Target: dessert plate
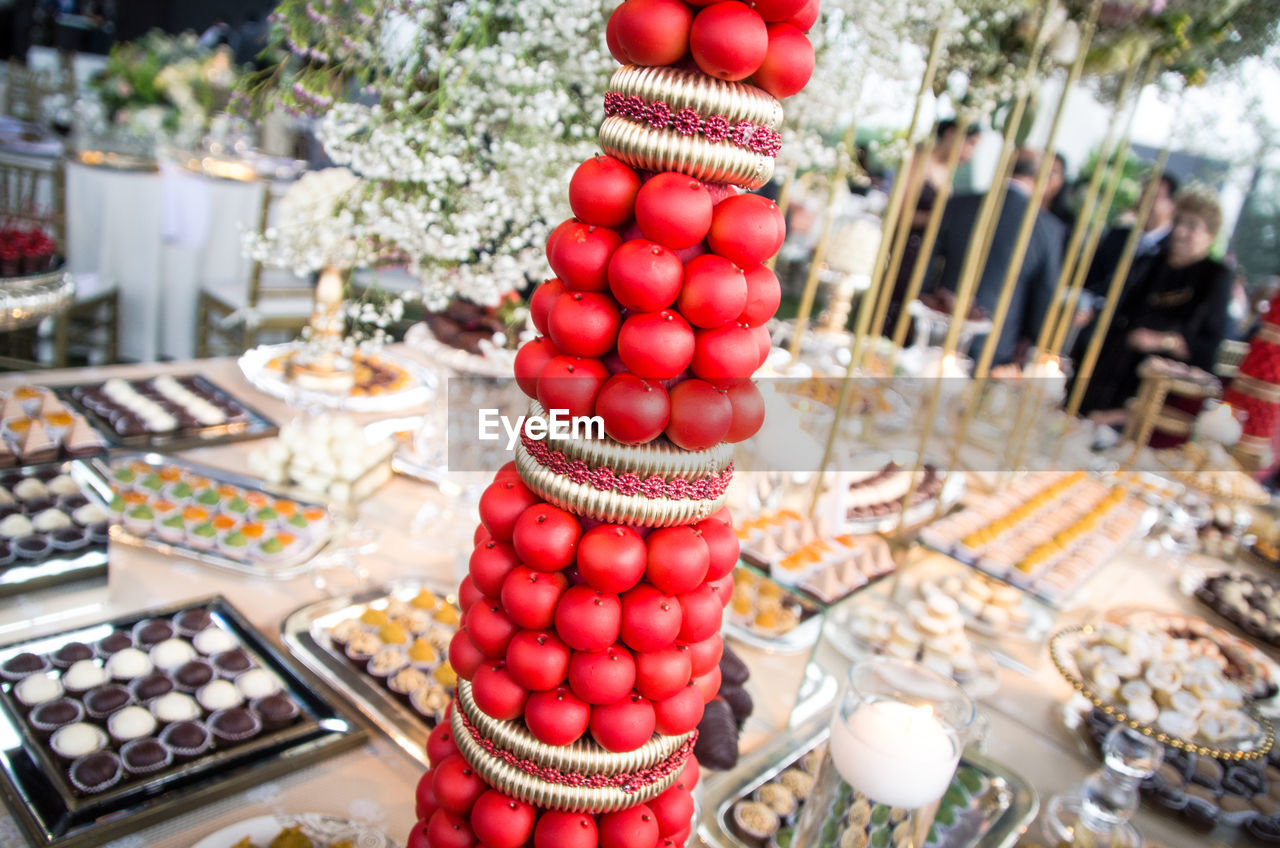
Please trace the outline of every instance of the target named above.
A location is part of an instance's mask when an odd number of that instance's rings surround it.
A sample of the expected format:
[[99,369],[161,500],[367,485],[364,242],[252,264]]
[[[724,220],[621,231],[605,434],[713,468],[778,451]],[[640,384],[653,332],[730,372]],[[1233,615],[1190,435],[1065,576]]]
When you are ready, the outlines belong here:
[[400,848],[399,844],[378,829],[363,823],[340,817],[316,813],[267,815],[253,818],[225,827],[201,839],[192,848],[234,848],[246,839],[256,848],[267,848],[282,830],[296,828],[312,841],[314,848],[325,848],[338,843],[346,842],[358,848]]
[[237,362],[249,384],[265,393],[295,406],[305,407],[310,406],[340,409],[352,412],[380,412],[397,411],[429,403],[435,391],[438,380],[432,373],[406,358],[384,350],[372,355],[382,366],[402,371],[403,385],[393,389],[378,392],[341,394],[299,389],[286,380],[279,362],[295,349],[292,343],[260,346],[246,351]]

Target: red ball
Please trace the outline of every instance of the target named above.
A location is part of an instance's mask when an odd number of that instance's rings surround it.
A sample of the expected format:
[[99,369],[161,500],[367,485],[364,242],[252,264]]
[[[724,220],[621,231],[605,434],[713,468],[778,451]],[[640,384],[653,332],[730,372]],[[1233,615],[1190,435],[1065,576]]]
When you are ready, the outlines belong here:
[[473,533],[473,537],[472,542],[473,546],[492,539],[491,535],[482,523],[477,525]]
[[768,26],[768,49],[763,61],[753,76],[754,83],[778,99],[791,96],[802,90],[809,81],[814,70],[815,58],[814,49],[803,31],[789,23],[773,23]]
[[478,798],[469,817],[476,836],[486,848],[520,848],[532,837],[537,817],[536,811],[532,805],[491,789]]
[[630,60],[619,42],[617,35],[618,23],[623,4],[619,4],[613,11],[608,19],[605,32],[607,48],[615,60],[622,65],[630,64]]
[[691,363],[695,349],[695,337],[692,329],[682,316],[671,310],[663,310],[659,312],[631,315],[623,322],[618,338],[618,353],[627,369],[637,376],[658,380],[668,380],[680,375]]
[[723,638],[717,632],[707,639],[686,645],[690,650],[692,673],[693,678],[701,677],[709,673],[718,666],[723,653]]
[[693,19],[692,11],[682,0],[628,0],[620,6],[615,30],[617,42],[632,64],[648,66],[666,66],[677,62],[687,53],[689,32]]
[[430,764],[434,767],[446,758],[460,752],[454,740],[450,723],[445,722],[436,726],[428,736],[426,750]]
[[681,607],[681,627],[676,639],[682,642],[695,642],[707,639],[719,631],[723,608],[715,591],[710,585],[704,583],[691,590],[677,596]]
[[705,704],[715,699],[719,692],[721,684],[721,672],[718,665],[709,672],[693,679],[692,684],[698,688]]
[[721,327],[734,322],[746,306],[748,289],[744,272],[730,260],[714,254],[705,254],[691,260],[684,268],[684,283],[679,295],[678,310],[692,325],[703,328]]
[[577,565],[579,573],[588,585],[603,592],[623,593],[636,585],[643,576],[647,559],[647,548],[644,541],[634,529],[621,525],[605,524],[595,527],[583,534],[578,547]]
[[[492,538],[500,542],[510,542],[515,521],[523,511],[541,500],[518,479],[504,479],[490,484],[482,494],[478,507],[481,520]],[[486,586],[477,583],[486,594],[490,594]],[[496,597],[496,590],[490,597]]]
[[566,354],[583,357],[600,357],[613,349],[623,319],[613,298],[606,293],[594,292],[571,292],[563,295],[554,303],[548,322],[548,331],[554,346]]
[[569,416],[586,417],[593,414],[596,397],[609,375],[607,370],[599,360],[561,355],[553,358],[544,368],[539,377],[537,387],[537,400],[547,410],[566,410]]
[[548,247],[548,261],[556,275],[568,289],[579,291],[604,291],[607,287],[607,267],[611,255],[621,243],[621,238],[615,230],[574,221],[572,225],[564,228]]
[[469,574],[459,583],[458,596],[458,604],[460,611],[464,614],[477,601],[485,597],[481,591],[476,587],[473,578]]
[[555,626],[558,634],[574,651],[587,652],[603,651],[615,643],[618,638],[621,627],[621,603],[615,593],[601,592],[585,584],[572,587],[564,595],[555,611]]
[[695,350],[691,365],[692,372],[702,379],[718,383],[731,383],[749,378],[759,365],[759,346],[751,331],[743,327],[735,325],[700,331],[695,332]]
[[605,384],[596,398],[596,414],[603,419],[605,433],[614,440],[629,445],[644,444],[658,437],[667,426],[670,414],[670,402],[668,394],[661,384],[625,372],[613,376]]
[[725,437],[726,441],[737,443],[750,438],[760,429],[765,417],[765,404],[764,399],[757,386],[752,381],[746,380],[731,386],[726,390],[733,409],[732,423]]
[[534,833],[534,848],[598,848],[598,832],[594,818],[584,813],[572,813],[553,810],[548,810],[539,817]]
[[[490,540],[479,545],[474,549],[469,561],[469,575],[475,587],[486,597],[493,599],[499,599],[505,578],[521,563],[513,545],[508,542],[499,542]],[[481,507],[483,511],[483,498]]]
[[820,0],[806,0],[799,10],[786,21],[806,33],[811,30],[818,18],[820,10]]
[[426,827],[426,841],[429,848],[471,848],[478,843],[472,829],[464,816],[453,815],[440,808],[433,814]]
[[571,690],[579,698],[589,704],[597,705],[611,703],[625,697],[635,687],[636,665],[631,653],[616,644],[602,651],[589,653],[574,653],[570,659],[568,679]]
[[623,243],[613,254],[608,265],[609,290],[621,305],[634,312],[656,312],[669,306],[679,296],[684,275],[684,266],[673,251],[655,242],[645,239],[633,239]]
[[758,351],[758,363],[757,367],[763,366],[770,354],[772,347],[772,341],[767,327],[763,326],[757,326],[749,330],[756,343]]
[[664,172],[656,175],[642,185],[637,195],[635,207],[636,222],[644,237],[674,250],[691,247],[705,238],[711,226],[713,209],[711,196],[702,182],[693,177],[675,172]]
[[405,843],[406,848],[432,848],[429,836],[429,825],[430,815],[428,817],[415,822]]
[[672,645],[657,651],[643,652],[635,654],[636,668],[636,691],[655,702],[670,697],[688,685],[692,676],[692,669],[689,649]]
[[546,336],[548,332],[548,320],[553,306],[560,295],[568,291],[567,287],[557,277],[545,281],[535,289],[529,300],[529,310],[531,319],[535,327],[541,335]]
[[744,324],[750,327],[762,326],[776,314],[781,298],[780,282],[774,272],[765,265],[757,264],[746,269],[745,278],[747,289],[747,300],[744,308],[734,323]]
[[637,693],[612,703],[593,707],[589,725],[591,734],[595,741],[608,751],[615,752],[633,751],[645,744],[653,737],[656,721],[653,705],[645,698]]
[[589,725],[590,706],[576,696],[566,687],[561,686],[553,690],[532,693],[525,706],[524,720],[531,733],[543,744],[561,746],[572,744],[586,733]]
[[569,201],[575,217],[588,224],[613,228],[620,227],[632,217],[635,198],[642,181],[633,168],[608,155],[598,154],[584,162],[576,169],[569,185]]
[[649,652],[663,649],[673,644],[680,628],[680,607],[677,599],[660,591],[649,583],[642,583],[622,595],[623,616],[621,634],[623,642],[632,649],[639,652]]
[[673,786],[647,803],[657,821],[660,836],[671,836],[690,827],[694,813],[694,804],[691,792],[681,787]]
[[538,571],[551,572],[563,569],[574,561],[577,545],[582,532],[578,519],[569,512],[545,503],[529,508],[516,521],[512,537],[515,550],[523,563]]
[[[781,212],[773,201],[759,195],[747,193],[728,198],[715,207],[711,226],[708,236],[708,245],[714,253],[724,257],[742,268],[747,268],[763,262],[776,253],[781,246],[785,236],[785,223]],[[805,36],[788,26],[796,35],[807,43]]]
[[472,643],[487,657],[496,659],[504,657],[508,644],[519,628],[507,615],[498,603],[482,603],[474,605],[468,612],[465,621]]
[[717,580],[729,574],[737,564],[740,553],[740,541],[731,527],[713,517],[704,520],[695,525],[708,549],[709,557],[706,580],[711,581]]
[[466,816],[470,811],[474,803],[489,787],[460,754],[456,754],[443,760],[433,768],[432,789],[441,811],[457,816]]
[[806,4],[806,0],[753,0],[753,8],[767,22],[786,21],[801,11]]
[[604,814],[598,819],[599,841],[600,848],[654,848],[659,837],[656,819],[647,805],[640,804],[623,810]]
[[418,781],[415,792],[415,814],[419,821],[427,821],[439,807],[432,788],[433,772],[429,768]]
[[677,779],[674,785],[682,787],[688,791],[692,792],[698,783],[700,776],[700,767],[697,758],[691,754],[686,760],[684,766]]
[[507,668],[513,679],[521,686],[532,691],[544,691],[553,689],[563,684],[567,676],[571,653],[568,646],[551,630],[524,630],[514,636],[509,644],[506,656]]
[[656,725],[657,732],[666,735],[682,735],[695,729],[701,720],[705,706],[702,692],[693,682],[688,682],[678,692],[667,698],[654,704]]
[[651,533],[646,540],[647,552],[646,578],[660,591],[672,595],[691,591],[705,579],[709,564],[709,549],[698,530],[694,526],[686,525],[659,529]]
[[666,433],[667,437],[678,446],[686,450],[705,450],[721,442],[729,431],[732,421],[732,405],[726,393],[701,380],[691,379],[682,382],[670,391],[672,410]]
[[448,653],[448,661],[460,678],[468,680],[472,679],[476,670],[489,658],[475,646],[469,636],[469,630],[465,627],[460,627],[451,638]]
[[530,398],[536,399],[539,376],[548,363],[561,353],[550,339],[540,336],[524,343],[518,351],[513,364],[515,379],[522,392]]
[[507,668],[504,659],[496,662],[484,663],[478,668],[472,680],[472,696],[477,707],[487,715],[502,721],[518,718],[522,713],[530,691],[516,682]]
[[690,47],[695,62],[708,75],[727,80],[742,80],[754,73],[764,59],[768,48],[768,35],[764,20],[748,6],[736,0],[724,0],[701,10],[695,17],[690,33]]
[[513,569],[504,581],[500,595],[501,604],[508,617],[518,626],[527,630],[541,630],[551,627],[557,605],[569,586],[568,578],[561,572],[548,573],[532,569],[524,564]]

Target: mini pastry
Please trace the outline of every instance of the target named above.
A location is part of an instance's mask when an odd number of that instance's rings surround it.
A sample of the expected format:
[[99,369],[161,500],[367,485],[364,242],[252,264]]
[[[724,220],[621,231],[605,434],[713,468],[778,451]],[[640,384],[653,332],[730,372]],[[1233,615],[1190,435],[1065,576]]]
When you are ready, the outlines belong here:
[[155,667],[165,671],[173,671],[196,657],[196,651],[187,641],[177,638],[170,638],[158,643],[151,648],[149,655],[151,660]]
[[13,689],[13,694],[20,703],[27,707],[31,707],[61,697],[63,693],[63,686],[57,678],[42,674],[33,674],[22,679]]
[[70,692],[84,692],[106,682],[109,676],[107,672],[93,661],[87,660],[82,660],[69,667],[62,677],[62,684]]
[[108,730],[112,737],[122,742],[151,735],[156,728],[156,718],[147,709],[137,706],[127,706],[111,715],[108,721]]
[[196,699],[199,705],[204,709],[210,712],[227,709],[238,706],[244,701],[244,697],[233,682],[226,680],[214,680],[197,690]]
[[147,654],[136,648],[127,648],[112,655],[107,661],[106,672],[109,676],[119,680],[131,680],[149,674],[155,666]]
[[196,634],[193,638],[192,642],[197,651],[205,656],[209,656],[231,650],[238,647],[239,643],[235,636],[228,632],[217,627],[209,627]]
[[196,719],[200,716],[201,712],[199,705],[191,696],[178,692],[171,692],[154,699],[149,706],[151,711],[158,720],[167,723]]
[[50,746],[58,755],[67,759],[75,759],[102,750],[108,743],[107,735],[99,728],[89,723],[79,722],[62,727],[54,732],[50,740]]

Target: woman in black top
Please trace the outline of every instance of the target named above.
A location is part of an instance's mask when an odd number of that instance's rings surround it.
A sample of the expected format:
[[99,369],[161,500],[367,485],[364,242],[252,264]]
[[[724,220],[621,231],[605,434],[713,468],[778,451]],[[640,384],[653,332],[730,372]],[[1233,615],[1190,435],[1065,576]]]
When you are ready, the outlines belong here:
[[1167,246],[1142,281],[1133,287],[1119,306],[1081,406],[1081,412],[1105,423],[1120,423],[1124,417],[1123,403],[1135,394],[1140,381],[1136,372],[1141,362],[1149,355],[1161,355],[1210,371],[1227,327],[1227,310],[1231,295],[1231,274],[1225,266],[1207,256],[1220,228],[1222,214],[1215,196],[1195,189],[1182,191],[1175,199],[1174,225]]

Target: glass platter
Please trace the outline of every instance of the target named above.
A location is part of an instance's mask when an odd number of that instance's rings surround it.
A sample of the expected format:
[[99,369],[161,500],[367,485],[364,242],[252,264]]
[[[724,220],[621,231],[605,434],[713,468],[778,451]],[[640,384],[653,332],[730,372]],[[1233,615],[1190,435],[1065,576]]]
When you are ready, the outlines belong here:
[[51,387],[52,391],[86,418],[93,427],[113,446],[122,447],[162,449],[172,451],[204,446],[250,440],[276,435],[280,429],[275,423],[258,411],[202,375],[169,375],[178,380],[188,381],[204,391],[212,393],[224,402],[235,404],[243,411],[246,420],[182,430],[167,434],[147,434],[132,436],[120,436],[110,423],[73,398],[72,392],[77,389],[92,389],[100,387],[103,383],[70,384]]
[[428,403],[436,393],[437,379],[432,373],[413,361],[385,350],[380,350],[375,354],[377,358],[404,370],[408,376],[408,384],[400,390],[378,394],[338,394],[297,388],[285,380],[283,371],[275,361],[293,352],[295,345],[291,343],[261,346],[248,350],[238,359],[238,364],[247,381],[259,390],[294,406],[312,406],[339,409],[351,412],[387,412],[398,411]]
[[[696,832],[705,842],[717,848],[758,848],[760,843],[745,840],[737,834],[733,825],[732,807],[739,801],[749,797],[760,787],[772,780],[826,740],[831,713],[824,711],[801,725],[781,733],[770,743],[740,760],[735,769],[705,778],[702,791],[702,807],[711,814],[702,816]],[[960,765],[976,768],[991,784],[973,817],[966,819],[964,828],[957,828],[940,844],[946,848],[1011,848],[1038,812],[1039,802],[1035,790],[1020,777],[998,764],[978,754],[966,751]]]
[[341,707],[320,695],[312,683],[223,597],[215,596],[159,609],[146,610],[51,635],[29,639],[0,648],[0,664],[22,652],[47,653],[72,640],[92,644],[117,629],[127,629],[147,618],[167,618],[189,609],[205,608],[220,627],[231,632],[259,664],[280,679],[283,689],[300,708],[300,719],[283,729],[265,732],[249,741],[114,787],[90,797],[71,792],[62,767],[46,744],[35,737],[7,683],[0,687],[0,786],[6,802],[32,845],[62,848],[90,848],[268,780],[362,743],[366,734]]
[[[795,626],[783,633],[765,634],[736,616],[733,602],[724,609],[723,634],[741,643],[771,653],[798,653],[809,649],[815,644],[821,633],[823,618],[823,609],[806,594],[776,582],[764,572],[740,560],[738,568],[750,571],[754,579],[776,586],[776,593],[781,604],[795,611],[799,620]],[[739,587],[735,580],[735,593]]]
[[439,584],[418,578],[400,578],[379,587],[306,605],[286,617],[281,628],[283,642],[291,653],[345,699],[397,745],[425,768],[430,766],[426,751],[426,742],[431,725],[402,700],[354,665],[336,649],[328,634],[329,629],[337,622],[357,616],[357,611],[369,604],[393,596],[407,600],[424,588],[455,604],[455,599]]
[[[9,565],[0,567],[0,598],[6,598],[48,587],[85,580],[106,579],[108,572],[108,544],[92,542],[81,551],[63,552],[53,549],[42,559],[27,561],[16,559]],[[72,460],[40,466],[23,466],[0,474],[20,474],[25,477],[56,470],[70,476],[86,494],[92,494],[92,480],[97,479],[84,460]]]
[[[300,500],[287,491],[264,486],[259,479],[152,453],[126,453],[114,454],[112,461],[139,461],[155,467],[175,466],[218,483],[225,483],[251,491],[296,501],[300,507],[317,507],[326,509],[330,522],[328,532],[313,541],[295,555],[278,561],[258,563],[230,558],[213,550],[200,550],[182,542],[167,542],[155,536],[138,536],[131,533],[121,524],[112,525],[111,538],[118,542],[151,549],[170,556],[179,556],[222,569],[248,575],[273,579],[290,579],[306,572],[314,561],[334,540],[342,537],[342,520],[322,504]],[[94,459],[91,465],[92,471],[87,476],[87,482],[95,498],[105,505],[112,498],[111,471],[103,459]]]

